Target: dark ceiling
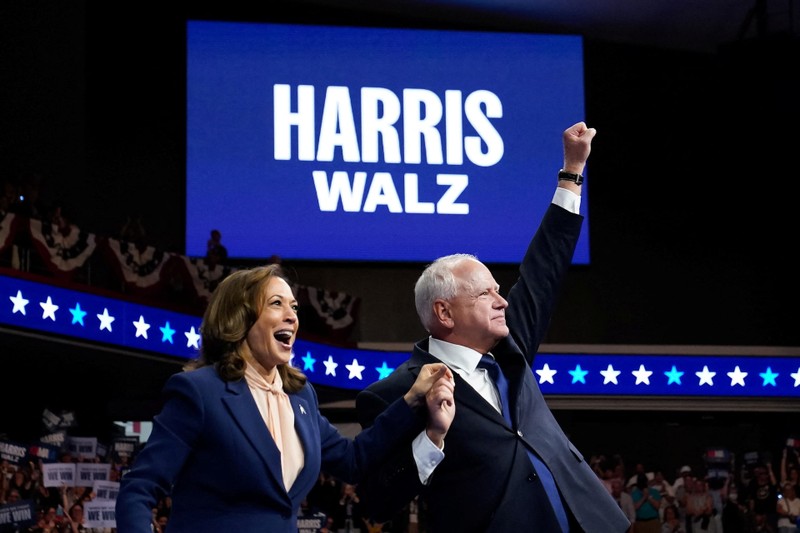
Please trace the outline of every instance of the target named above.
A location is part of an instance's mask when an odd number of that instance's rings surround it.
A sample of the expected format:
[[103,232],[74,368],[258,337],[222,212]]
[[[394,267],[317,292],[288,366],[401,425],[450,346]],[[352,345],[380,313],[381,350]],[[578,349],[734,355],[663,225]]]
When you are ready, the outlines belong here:
[[744,39],[783,35],[796,35],[799,18],[791,0],[634,0],[605,0],[590,2],[574,0],[379,0],[367,3],[359,0],[316,0],[315,4],[351,9],[358,12],[371,13],[390,19],[387,15],[408,16],[459,25],[479,25],[507,30],[538,31],[581,34],[588,38],[616,43],[649,46],[665,49],[714,53],[719,47]]

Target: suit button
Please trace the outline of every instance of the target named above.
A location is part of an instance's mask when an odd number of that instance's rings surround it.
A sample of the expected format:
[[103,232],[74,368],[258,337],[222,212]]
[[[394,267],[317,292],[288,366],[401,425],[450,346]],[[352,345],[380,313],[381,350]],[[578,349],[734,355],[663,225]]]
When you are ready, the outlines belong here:
[[536,481],[538,474],[534,473],[530,475],[529,474],[528,481],[531,482]]
[[517,431],[518,436],[522,437],[524,436],[522,431],[520,430]]

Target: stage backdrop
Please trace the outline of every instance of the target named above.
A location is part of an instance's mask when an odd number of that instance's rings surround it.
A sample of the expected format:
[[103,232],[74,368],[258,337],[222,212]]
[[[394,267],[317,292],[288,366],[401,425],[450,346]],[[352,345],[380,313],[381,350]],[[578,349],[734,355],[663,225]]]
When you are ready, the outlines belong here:
[[[563,159],[561,132],[584,117],[583,41],[580,36],[490,32],[191,21],[187,22],[187,145],[186,254],[203,255],[211,228],[219,229],[232,256],[241,258],[280,257],[299,260],[396,261],[426,262],[452,252],[472,252],[485,262],[518,263],[553,194]],[[589,264],[588,220],[573,259],[576,264]],[[582,213],[588,214],[588,190],[585,186]]]

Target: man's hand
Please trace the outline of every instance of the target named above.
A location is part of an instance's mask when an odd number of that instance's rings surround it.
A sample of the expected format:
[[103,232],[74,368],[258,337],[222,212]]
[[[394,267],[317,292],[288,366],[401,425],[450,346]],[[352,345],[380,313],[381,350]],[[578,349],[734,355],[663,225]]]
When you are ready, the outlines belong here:
[[567,172],[578,174],[582,174],[591,150],[591,144],[592,140],[596,134],[596,128],[588,128],[584,122],[578,122],[563,132],[562,137],[564,152],[564,164],[563,169]]

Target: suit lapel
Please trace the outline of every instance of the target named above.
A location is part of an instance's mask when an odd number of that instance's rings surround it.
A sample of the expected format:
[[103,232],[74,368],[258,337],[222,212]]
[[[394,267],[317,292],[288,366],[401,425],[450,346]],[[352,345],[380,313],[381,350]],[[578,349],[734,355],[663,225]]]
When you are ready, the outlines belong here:
[[[458,373],[454,372],[454,376],[456,384],[454,392],[454,396],[457,402],[459,407],[467,408],[488,419],[493,422],[499,423],[507,427],[505,420],[502,414],[495,409],[461,377]],[[418,375],[422,366],[431,363],[442,363],[439,359],[431,355],[428,351],[428,340],[426,339],[416,344],[413,353],[409,360],[409,370],[414,376]],[[454,423],[458,423],[458,416],[455,417]]]
[[[312,423],[311,408],[306,400],[300,397],[296,394],[289,394],[289,398],[294,412],[295,420],[295,427],[304,450],[314,446],[319,446],[319,438]],[[315,481],[319,474],[304,466],[299,473],[290,491],[290,496],[294,497],[296,492],[302,488],[312,485],[314,481],[307,479],[311,477]]]
[[229,394],[222,398],[223,403],[227,406],[234,420],[256,452],[263,460],[268,471],[280,487],[283,487],[280,453],[263,420],[245,380],[241,380],[226,383],[226,389]]

